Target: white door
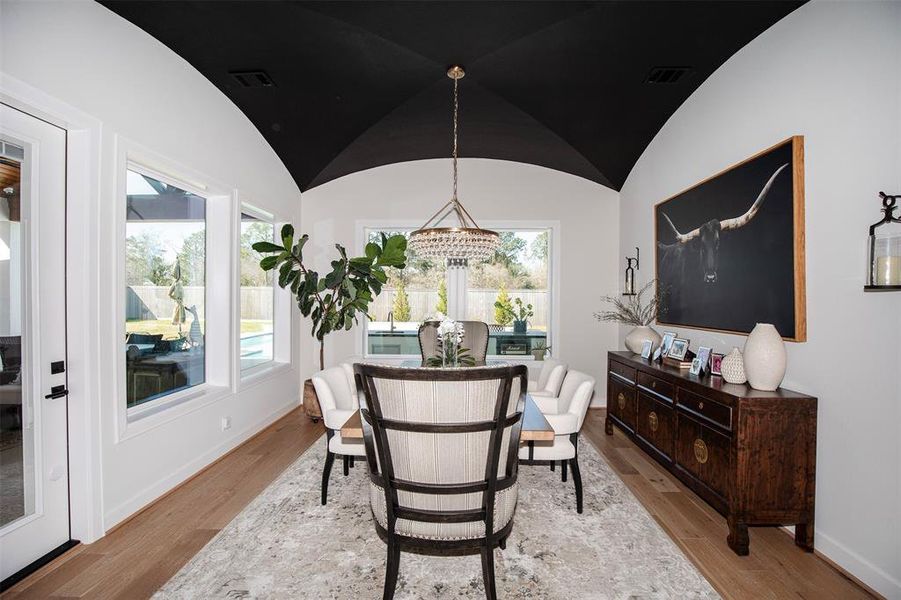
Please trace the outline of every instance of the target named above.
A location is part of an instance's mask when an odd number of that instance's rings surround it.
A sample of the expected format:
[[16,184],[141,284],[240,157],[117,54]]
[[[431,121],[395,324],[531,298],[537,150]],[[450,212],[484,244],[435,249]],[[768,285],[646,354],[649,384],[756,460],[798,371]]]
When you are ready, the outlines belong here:
[[69,511],[67,449],[65,281],[65,169],[66,131],[5,105],[0,105],[0,540],[0,580],[4,580],[69,540]]

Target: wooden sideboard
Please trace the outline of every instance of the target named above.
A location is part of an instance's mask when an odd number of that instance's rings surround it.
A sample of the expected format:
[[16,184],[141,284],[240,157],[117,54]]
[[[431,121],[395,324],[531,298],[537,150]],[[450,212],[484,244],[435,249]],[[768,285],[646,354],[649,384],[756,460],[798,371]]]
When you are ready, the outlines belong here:
[[729,528],[727,543],[737,555],[747,555],[749,551],[748,525],[796,525],[795,543],[807,551],[813,551],[816,443],[817,398],[780,388],[772,392],[754,390],[749,386],[726,383],[721,377],[689,375],[688,371],[649,362],[629,352],[609,352],[608,357],[608,383],[606,433],[611,435],[615,424],[643,450],[671,472],[725,517]]

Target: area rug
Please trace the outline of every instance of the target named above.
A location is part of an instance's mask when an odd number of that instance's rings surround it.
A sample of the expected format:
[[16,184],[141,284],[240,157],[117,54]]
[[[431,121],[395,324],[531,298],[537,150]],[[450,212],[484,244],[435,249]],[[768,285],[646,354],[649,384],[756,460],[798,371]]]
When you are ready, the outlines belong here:
[[[167,599],[256,598],[381,598],[386,556],[385,544],[376,536],[369,507],[365,465],[359,464],[344,478],[338,460],[332,473],[327,507],[319,505],[320,483],[325,441],[319,440],[214,538],[154,596]],[[536,599],[719,598],[715,591],[646,511],[590,443],[580,441],[580,462],[584,488],[584,513],[576,514],[572,481],[561,483],[559,467],[554,473],[546,466],[523,466],[520,470],[521,489],[513,530],[505,550],[496,550],[496,579],[499,598]],[[485,598],[479,556],[441,557],[402,553],[396,598]]]

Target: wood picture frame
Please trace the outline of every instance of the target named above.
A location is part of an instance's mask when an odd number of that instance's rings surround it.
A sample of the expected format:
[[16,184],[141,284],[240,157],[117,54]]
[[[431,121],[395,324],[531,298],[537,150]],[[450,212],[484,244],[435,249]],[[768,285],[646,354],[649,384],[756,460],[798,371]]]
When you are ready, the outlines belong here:
[[807,340],[804,181],[804,137],[799,135],[782,141],[654,205],[655,250],[655,274],[664,309],[657,321],[661,325],[748,335],[757,322],[773,323],[786,341],[803,342]]

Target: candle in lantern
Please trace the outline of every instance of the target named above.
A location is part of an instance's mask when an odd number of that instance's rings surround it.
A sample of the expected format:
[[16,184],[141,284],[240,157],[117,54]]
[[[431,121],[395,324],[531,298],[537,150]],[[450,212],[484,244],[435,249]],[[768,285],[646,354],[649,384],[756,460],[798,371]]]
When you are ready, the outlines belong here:
[[901,256],[881,256],[876,258],[876,271],[875,273],[876,285],[901,285]]

